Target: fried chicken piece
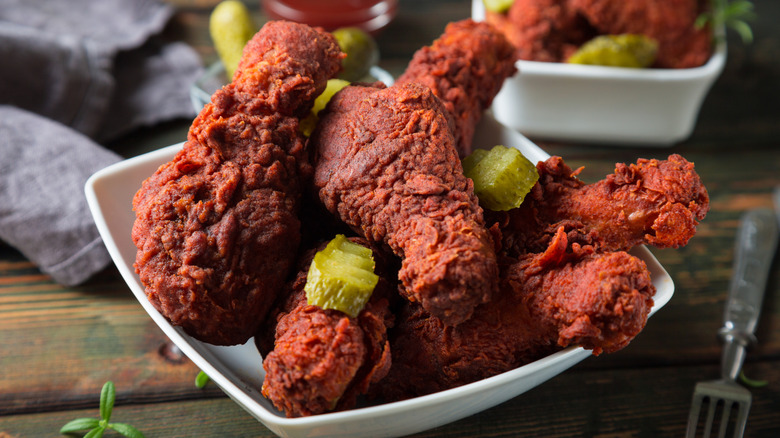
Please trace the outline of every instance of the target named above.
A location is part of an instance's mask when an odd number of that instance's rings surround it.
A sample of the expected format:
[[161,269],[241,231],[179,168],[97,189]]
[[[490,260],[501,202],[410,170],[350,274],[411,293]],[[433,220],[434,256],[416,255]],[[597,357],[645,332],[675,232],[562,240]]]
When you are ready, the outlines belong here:
[[[314,305],[308,305],[305,291],[308,269],[315,252],[311,250],[305,258],[297,277],[287,285],[283,302],[274,319],[275,330],[259,332],[255,340],[264,359],[263,364],[266,374],[261,392],[289,417],[309,416],[354,407],[358,396],[367,393],[371,385],[384,377],[389,370],[391,359],[387,328],[392,325],[393,316],[389,309],[389,300],[395,292],[393,277],[386,274],[381,259],[376,257],[380,279],[368,303],[355,319],[337,310],[326,310]],[[355,243],[367,244],[363,241],[351,239]]]
[[442,101],[453,122],[453,132],[460,157],[465,157],[471,153],[475,127],[506,79],[515,73],[515,50],[503,34],[489,24],[466,19],[448,24],[443,34],[430,46],[424,47],[416,52],[406,70],[397,80],[398,84],[416,82],[428,86]]
[[711,3],[707,0],[628,0],[617,2],[610,0],[569,0],[571,8],[586,19],[590,25],[597,29],[600,34],[642,34],[654,39],[659,43],[657,58],[653,67],[666,68],[688,68],[700,66],[706,63],[711,55],[712,32],[709,26],[697,28],[695,22]]
[[595,184],[585,185],[558,156],[536,165],[541,177],[521,207],[506,213],[491,212],[487,222],[495,221],[504,237],[501,258],[500,290],[491,301],[476,308],[472,317],[456,327],[446,327],[419,306],[409,303],[400,314],[390,335],[393,352],[393,367],[378,389],[389,399],[406,398],[438,391],[469,383],[513,369],[571,345],[580,345],[596,354],[614,352],[623,348],[645,327],[655,292],[646,263],[624,251],[646,242],[662,247],[676,247],[686,243],[709,208],[707,193],[691,163],[678,155],[671,155],[668,160],[639,160],[636,165],[617,164],[614,174]]
[[641,244],[648,244],[661,248],[675,248],[685,245],[695,233],[698,224],[709,210],[709,199],[707,191],[694,168],[694,164],[677,154],[671,154],[667,160],[641,159],[635,164],[616,163],[615,172],[599,182],[587,185],[576,177],[580,170],[574,171],[557,156],[536,164],[540,178],[520,207],[505,213],[490,213],[489,220],[500,224],[505,252],[514,256],[542,251],[560,227],[571,233],[570,239],[584,245],[594,245],[599,252],[626,250]]
[[486,11],[486,20],[504,33],[507,38],[516,48],[516,55],[519,59],[546,62],[563,62],[584,43],[598,34],[570,5],[570,0],[515,0],[509,11],[505,15]]
[[710,58],[712,34],[710,27],[698,28],[694,24],[698,16],[706,10],[708,2],[704,0],[636,0],[615,1],[611,0],[516,0],[507,14],[486,13],[486,20],[503,31],[515,46],[520,59],[550,62],[565,62],[582,44],[598,35],[612,35],[628,33],[645,35],[656,40],[659,45],[657,57],[653,67],[664,68],[688,68],[703,65]]
[[411,303],[400,313],[391,332],[393,363],[390,373],[379,385],[379,392],[392,401],[448,389],[502,373],[546,356],[564,347],[576,345],[592,350],[594,354],[614,352],[626,346],[645,326],[653,301],[655,291],[645,262],[625,252],[595,253],[592,247],[581,247],[570,243],[566,234],[561,229],[545,252],[508,260],[502,266],[500,290],[491,301],[478,307],[470,319],[455,327],[447,327],[419,306]]
[[498,269],[492,238],[485,228],[482,211],[474,194],[471,180],[464,177],[444,108],[428,87],[413,82],[383,89],[382,85],[346,87],[332,98],[311,138],[316,157],[314,183],[326,208],[370,241],[386,244],[402,261],[399,276],[403,286],[402,293],[409,299],[420,302],[422,306],[448,325],[455,325],[467,319],[476,305],[488,301],[497,283]]
[[332,35],[303,25],[285,22],[269,22],[248,43],[233,82],[218,90],[194,121],[183,149],[144,183],[133,199],[136,217],[131,236],[138,249],[135,266],[151,303],[170,321],[201,341],[224,345],[244,343],[254,334],[274,300],[292,266],[300,237],[300,226],[297,214],[303,180],[311,176],[311,166],[306,157],[303,138],[298,131],[299,118],[309,111],[315,98],[325,87],[327,80],[338,72],[343,55]]

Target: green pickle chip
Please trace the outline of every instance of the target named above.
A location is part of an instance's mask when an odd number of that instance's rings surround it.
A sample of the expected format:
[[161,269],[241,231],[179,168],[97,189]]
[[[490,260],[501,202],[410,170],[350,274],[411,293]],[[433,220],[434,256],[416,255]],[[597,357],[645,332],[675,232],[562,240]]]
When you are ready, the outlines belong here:
[[596,37],[582,45],[579,50],[569,57],[568,63],[619,67],[644,68],[651,66],[655,61],[658,48],[657,42],[653,39],[643,35],[631,34],[623,34],[619,35],[604,35]]
[[308,272],[307,281],[304,287],[308,304],[318,306],[324,309],[333,309],[338,310],[352,317],[357,317],[369,299],[378,281],[378,277],[373,271],[375,265],[370,249],[350,241],[343,235],[339,234],[322,250],[317,252],[314,257]]
[[486,10],[496,13],[503,13],[508,11],[511,7],[515,0],[483,0],[483,4]]
[[343,88],[350,84],[350,82],[340,79],[329,79],[325,89],[316,99],[310,112],[307,117],[301,120],[300,127],[300,131],[307,137],[309,137],[313,131],[319,119],[318,114],[321,110],[323,110],[332,97]]
[[475,193],[484,208],[495,211],[504,211],[519,207],[528,193],[539,178],[535,165],[528,160],[518,149],[497,145],[489,151],[477,149],[470,155],[463,159],[464,175],[473,180]]
[[243,49],[247,42],[254,36],[256,29],[248,9],[242,2],[235,0],[223,0],[213,10],[209,19],[209,31],[216,50],[225,67],[227,78],[231,79],[243,54]]
[[353,27],[345,27],[334,30],[332,34],[337,41],[341,49],[347,56],[342,61],[342,71],[339,75],[339,78],[352,82],[359,81],[367,76],[371,67],[378,63],[379,59],[379,51],[378,46],[373,37],[361,29]]
[[475,149],[473,152],[462,160],[463,173],[467,176],[471,173],[476,165],[489,154],[489,151],[482,149]]

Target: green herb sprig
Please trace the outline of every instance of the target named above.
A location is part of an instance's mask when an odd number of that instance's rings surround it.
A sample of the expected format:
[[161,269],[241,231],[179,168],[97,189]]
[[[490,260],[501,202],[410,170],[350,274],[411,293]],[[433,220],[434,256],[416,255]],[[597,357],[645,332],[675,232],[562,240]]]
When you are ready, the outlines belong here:
[[768,385],[768,381],[762,380],[751,379],[745,376],[744,371],[741,371],[739,375],[739,381],[743,384],[752,388],[758,388],[763,387]]
[[744,43],[749,45],[753,40],[753,35],[751,27],[748,22],[756,18],[753,2],[746,0],[712,0],[709,11],[702,14],[696,19],[695,26],[700,29],[709,24],[714,30],[724,26],[733,30],[739,35]]
[[115,387],[112,381],[108,381],[104,385],[101,391],[99,408],[100,418],[79,418],[71,421],[66,424],[60,429],[60,433],[64,435],[72,435],[80,431],[89,430],[83,437],[85,438],[101,438],[107,429],[111,429],[128,438],[145,438],[143,433],[131,425],[123,423],[109,423],[115,400]]
[[199,389],[203,389],[206,385],[209,382],[210,378],[205,372],[201,371],[199,371],[199,372],[195,379],[195,386]]

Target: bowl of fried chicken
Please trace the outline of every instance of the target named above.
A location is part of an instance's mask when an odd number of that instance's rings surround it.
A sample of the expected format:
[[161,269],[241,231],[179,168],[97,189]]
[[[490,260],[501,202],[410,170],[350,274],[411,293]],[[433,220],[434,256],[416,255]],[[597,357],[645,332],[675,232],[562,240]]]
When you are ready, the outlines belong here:
[[[486,112],[505,79],[515,74],[514,48],[493,25],[466,19],[449,24],[440,38],[417,52],[405,72],[390,85],[380,82],[350,84],[333,95],[308,136],[299,128],[329,80],[338,73],[343,56],[331,34],[302,24],[271,20],[249,41],[232,81],[214,92],[192,124],[185,142],[118,163],[91,176],[85,188],[89,204],[108,250],[131,291],[165,334],[234,400],[279,436],[402,436],[458,420],[522,394],[590,356],[621,351],[643,330],[650,316],[672,298],[674,283],[646,247],[675,248],[686,244],[709,209],[708,194],[692,164],[680,155],[616,164],[615,173],[588,185],[559,157],[551,156],[520,134],[501,125]],[[495,211],[483,207],[461,160],[498,143],[520,151],[532,164],[535,180],[519,206]],[[350,310],[313,303],[309,286],[327,271],[318,259],[336,238],[341,235],[353,248],[370,253],[372,285],[359,308]],[[326,286],[340,290],[356,267],[348,262],[358,257],[352,251],[339,262],[327,258],[333,276]]]
[[[482,0],[472,0],[472,18],[491,23],[503,32],[516,48],[518,74],[508,79],[494,101],[493,114],[500,122],[532,138],[615,145],[668,147],[685,140],[692,134],[702,104],[709,90],[724,68],[726,57],[726,45],[721,31],[701,22],[711,3],[704,0],[680,0],[659,2],[642,0],[623,2],[603,0],[515,0],[507,10],[500,12],[486,10]],[[640,36],[652,42],[652,53],[645,62],[620,64],[609,59],[603,63],[583,61],[583,48],[599,46],[599,41]],[[626,45],[613,49],[602,44],[601,50],[619,50]]]

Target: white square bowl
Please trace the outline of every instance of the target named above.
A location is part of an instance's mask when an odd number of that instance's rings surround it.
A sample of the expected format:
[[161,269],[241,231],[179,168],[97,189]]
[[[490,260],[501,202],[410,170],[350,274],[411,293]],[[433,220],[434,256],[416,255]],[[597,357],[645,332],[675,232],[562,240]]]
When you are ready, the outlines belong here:
[[[638,145],[668,147],[688,138],[693,131],[702,103],[712,85],[724,68],[727,50],[724,38],[720,38],[709,61],[701,67],[682,69],[635,69],[519,60],[516,64],[519,73],[507,80],[492,104],[493,116],[502,123],[530,137],[544,139],[629,146]],[[478,21],[485,20],[485,10],[482,0],[472,0],[472,18]]]
[[[570,347],[519,368],[464,386],[404,401],[367,406],[345,411],[300,418],[287,418],[260,394],[264,374],[261,357],[252,339],[240,346],[215,346],[196,340],[168,322],[147,300],[143,286],[133,268],[136,250],[130,236],[135,217],[132,207],[132,198],[145,179],[153,174],[158,167],[172,158],[183,144],[177,144],[114,164],[93,174],[86,183],[85,190],[89,206],[103,240],[116,266],[133,294],[152,319],[169,338],[233,400],[273,432],[282,437],[392,437],[413,434],[461,419],[499,404],[532,389],[590,356],[590,351],[577,347]],[[517,147],[533,163],[550,156],[520,134],[503,126],[487,115],[477,128],[474,144],[486,148],[499,144]],[[646,247],[637,247],[631,252],[646,262],[657,290],[651,315],[671,299],[674,289],[672,279]]]

